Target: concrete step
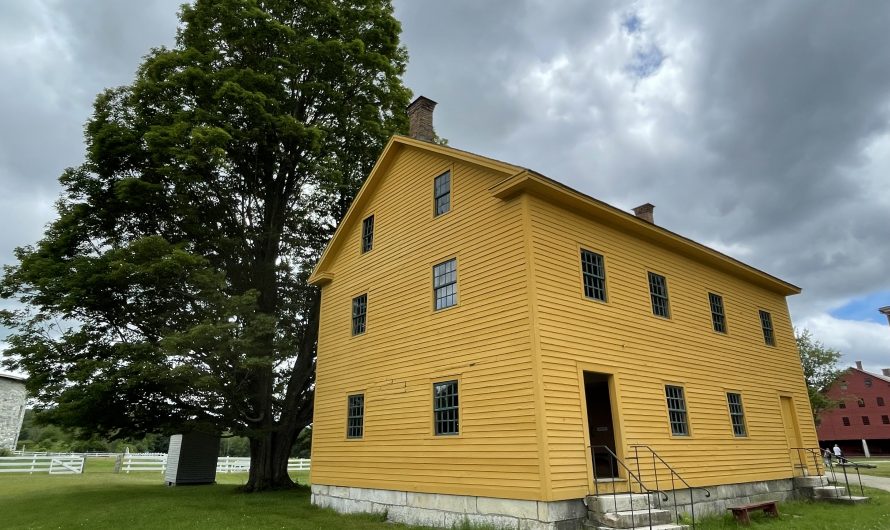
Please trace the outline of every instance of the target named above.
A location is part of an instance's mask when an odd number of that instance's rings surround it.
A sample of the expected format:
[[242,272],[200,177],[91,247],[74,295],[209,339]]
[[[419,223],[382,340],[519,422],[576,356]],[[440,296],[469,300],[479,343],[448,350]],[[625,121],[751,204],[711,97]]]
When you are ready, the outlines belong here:
[[[657,525],[636,527],[632,529],[623,529],[626,530],[689,530],[691,526],[669,523],[667,524],[661,524]],[[585,530],[615,530],[615,527],[606,526],[602,526],[597,523],[586,521],[583,526]]]
[[827,499],[825,499],[834,502],[844,504],[859,504],[867,502],[869,499],[869,497],[857,496],[845,496]]
[[651,506],[653,508],[658,508],[657,495],[652,494],[634,493],[636,494],[621,493],[613,495],[592,495],[587,497],[586,502],[589,511],[601,513],[647,509]]
[[650,510],[642,510],[611,512],[602,513],[592,512],[588,512],[588,519],[591,521],[608,528],[625,529],[641,527],[669,524],[672,522],[672,512],[667,510],[655,509]]
[[829,482],[827,476],[817,476],[794,477],[793,482],[795,488],[813,488],[828,485]]
[[814,498],[819,499],[832,499],[845,496],[847,492],[845,487],[839,486],[820,486],[812,489],[813,491]]

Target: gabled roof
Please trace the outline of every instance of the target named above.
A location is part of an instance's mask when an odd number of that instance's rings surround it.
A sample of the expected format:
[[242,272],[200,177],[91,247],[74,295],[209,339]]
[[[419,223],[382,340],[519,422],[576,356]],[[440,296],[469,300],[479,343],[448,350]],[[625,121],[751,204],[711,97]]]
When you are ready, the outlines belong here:
[[325,268],[332,256],[342,244],[343,234],[355,222],[357,214],[367,201],[396,153],[404,146],[411,146],[488,168],[503,173],[506,177],[489,191],[498,198],[507,199],[521,193],[528,193],[542,198],[559,206],[676,252],[785,296],[801,293],[800,288],[757,269],[722,253],[649,222],[571,188],[532,170],[453,148],[395,135],[389,142],[356,197],[321,257],[308,282],[317,285],[323,285],[333,280],[332,273]]

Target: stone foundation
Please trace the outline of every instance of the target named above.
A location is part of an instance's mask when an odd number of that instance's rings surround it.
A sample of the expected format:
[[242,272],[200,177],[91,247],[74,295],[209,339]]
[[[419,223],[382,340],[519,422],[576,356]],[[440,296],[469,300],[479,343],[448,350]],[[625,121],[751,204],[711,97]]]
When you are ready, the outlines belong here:
[[587,509],[582,499],[550,502],[456,495],[422,493],[362,488],[319,485],[312,485],[312,503],[320,507],[330,508],[340,513],[373,513],[386,514],[387,520],[406,524],[446,528],[459,527],[464,523],[501,529],[518,530],[580,530],[582,521],[586,519]]
[[[340,513],[372,513],[385,514],[388,521],[409,524],[445,528],[459,527],[464,523],[507,530],[581,530],[589,512],[584,498],[551,502],[412,492],[320,485],[312,485],[312,503],[317,506],[332,509]],[[704,488],[694,488],[692,494],[696,518],[725,514],[728,506],[771,500],[782,501],[803,497],[790,478],[784,479],[723,485],[707,487],[711,497],[706,497]],[[673,511],[675,494],[679,512],[688,514],[691,510],[689,490],[666,491],[669,498],[665,501],[658,495],[662,509]]]

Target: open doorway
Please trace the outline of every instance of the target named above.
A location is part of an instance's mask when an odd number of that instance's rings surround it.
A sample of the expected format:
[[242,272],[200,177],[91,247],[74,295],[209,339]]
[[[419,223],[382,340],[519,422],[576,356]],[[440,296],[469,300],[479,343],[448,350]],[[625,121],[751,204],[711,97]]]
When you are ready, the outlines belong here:
[[616,442],[609,385],[610,375],[596,372],[584,372],[584,382],[587,413],[587,425],[594,469],[594,476],[598,479],[618,477],[618,464],[610,453],[616,453]]

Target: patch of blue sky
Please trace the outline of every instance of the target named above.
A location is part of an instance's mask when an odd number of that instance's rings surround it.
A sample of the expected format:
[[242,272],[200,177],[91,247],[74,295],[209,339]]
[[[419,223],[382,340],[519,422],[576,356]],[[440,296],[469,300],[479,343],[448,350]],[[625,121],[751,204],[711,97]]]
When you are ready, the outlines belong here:
[[645,49],[639,50],[635,52],[632,61],[627,65],[627,69],[635,76],[641,78],[645,78],[650,76],[657,72],[665,60],[665,56],[661,49],[653,44]]
[[641,31],[642,27],[642,20],[638,17],[636,13],[632,13],[626,17],[622,23],[622,27],[626,30],[628,34],[632,34]]
[[886,316],[878,312],[878,308],[890,305],[890,291],[879,291],[862,297],[857,298],[840,307],[829,312],[830,315],[838,319],[864,321],[880,323],[887,323]]

